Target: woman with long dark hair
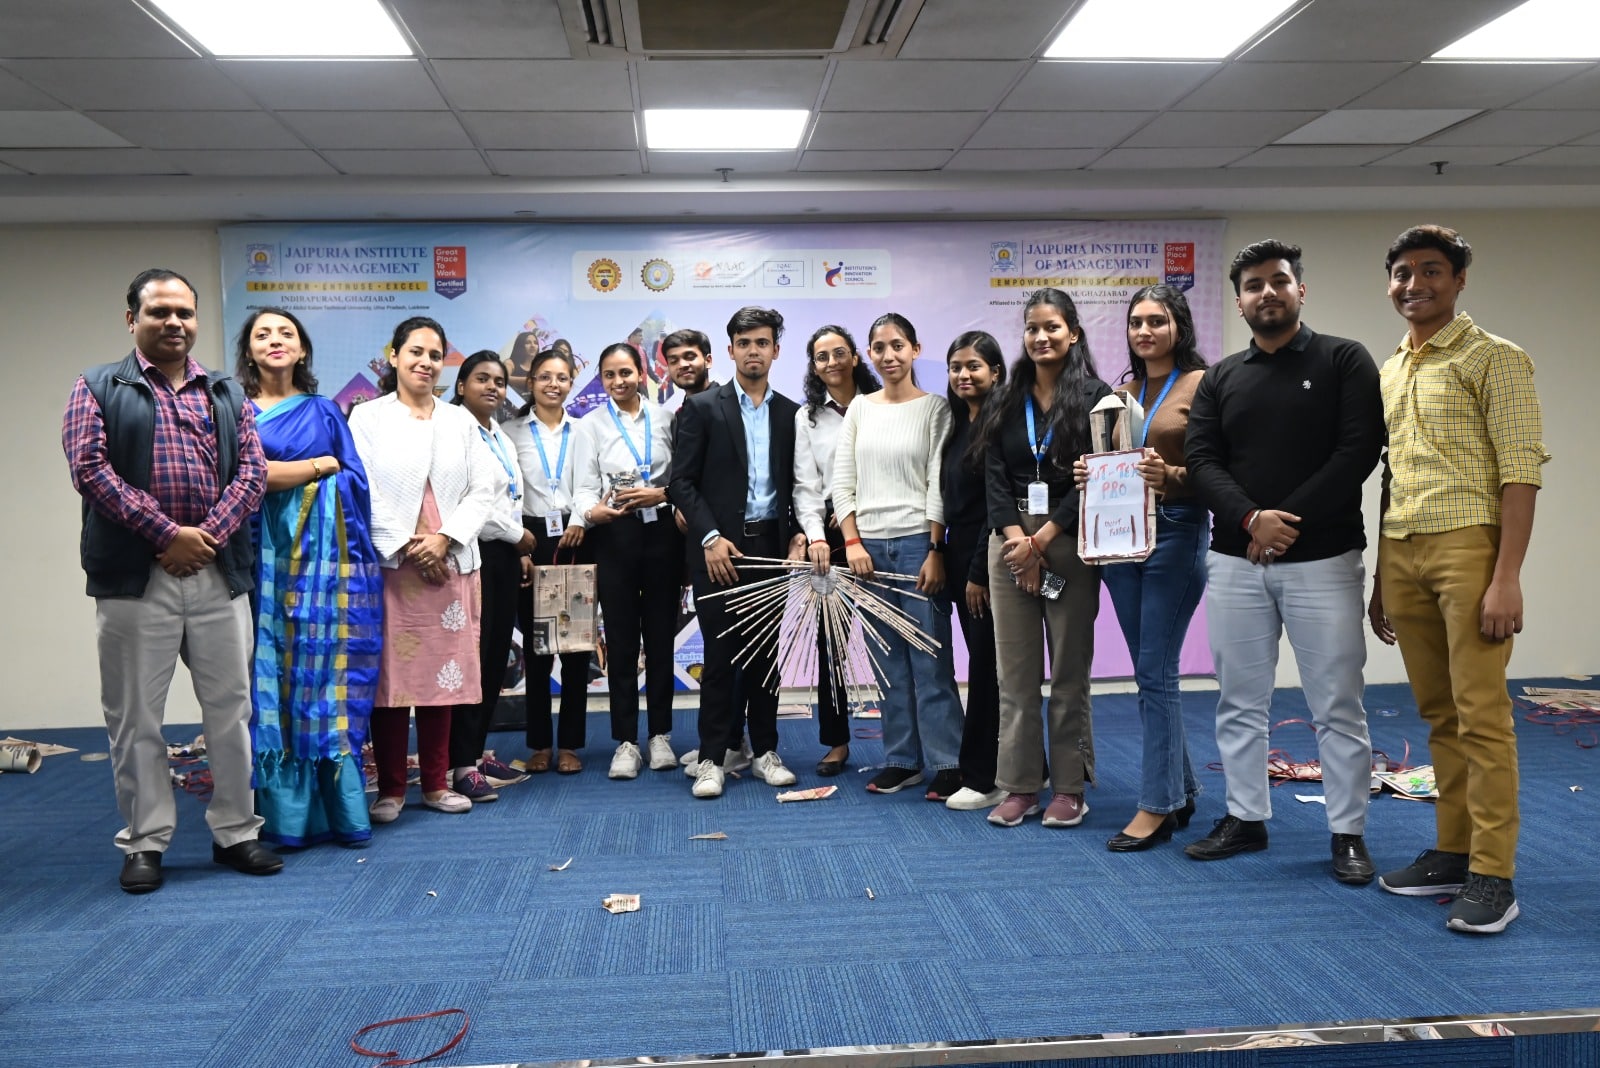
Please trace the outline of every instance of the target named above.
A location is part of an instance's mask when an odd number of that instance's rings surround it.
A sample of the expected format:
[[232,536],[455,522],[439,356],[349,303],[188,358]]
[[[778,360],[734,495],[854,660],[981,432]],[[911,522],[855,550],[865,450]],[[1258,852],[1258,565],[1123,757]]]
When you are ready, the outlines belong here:
[[967,697],[961,747],[962,787],[944,801],[949,809],[971,811],[998,805],[1006,795],[995,784],[999,723],[999,689],[993,620],[991,616],[988,565],[988,520],[983,453],[974,446],[986,404],[1006,379],[1006,367],[1000,344],[986,331],[969,331],[954,339],[947,353],[947,396],[953,428],[944,455],[941,483],[945,514],[947,575],[968,655]]
[[[852,335],[844,327],[830,324],[818,328],[807,342],[807,366],[802,383],[806,405],[797,413],[794,470],[794,511],[809,543],[808,556],[818,571],[845,563],[843,538],[830,496],[836,442],[849,407],[857,397],[878,392],[882,388],[858,350]],[[830,748],[816,766],[817,774],[827,777],[837,776],[849,762],[849,699],[844,686],[835,677],[826,641],[819,624],[817,698],[819,743]]]
[[357,846],[371,839],[362,762],[378,675],[383,603],[381,568],[372,541],[367,477],[339,406],[317,394],[311,337],[293,313],[277,307],[255,311],[243,324],[236,342],[236,376],[251,401],[267,464],[267,492],[253,529],[257,549],[256,616],[252,730],[257,809],[264,820],[260,838],[291,847],[330,840]]
[[437,402],[435,393],[449,346],[442,326],[433,319],[414,316],[396,326],[388,351],[389,366],[379,380],[380,395],[355,408],[349,428],[370,479],[374,542],[386,570],[384,589],[384,640],[373,719],[374,754],[378,772],[378,797],[370,811],[373,823],[392,823],[404,808],[410,712],[415,707],[423,805],[445,813],[467,813],[473,802],[449,787],[449,740],[452,707],[482,701],[479,661],[480,588],[478,536],[496,507],[495,458],[478,434],[478,423],[465,409]]
[[[1190,821],[1199,789],[1189,758],[1183,726],[1178,661],[1186,633],[1205,587],[1209,518],[1188,484],[1184,444],[1190,405],[1207,364],[1197,349],[1192,315],[1182,290],[1166,285],[1142,287],[1130,300],[1126,329],[1130,362],[1126,392],[1137,399],[1145,415],[1138,446],[1145,451],[1137,470],[1158,496],[1155,551],[1142,562],[1107,564],[1101,570],[1134,664],[1143,736],[1141,785],[1136,813],[1123,830],[1107,841],[1110,851],[1141,851],[1165,841]],[[1079,487],[1087,480],[1087,467],[1080,460],[1074,470]]]
[[1087,811],[1083,785],[1093,777],[1094,758],[1089,683],[1099,592],[1098,568],[1080,562],[1076,549],[1078,497],[1072,464],[1090,449],[1089,411],[1111,388],[1098,378],[1077,308],[1068,293],[1048,287],[1034,292],[1024,307],[1023,349],[982,428],[989,523],[996,532],[989,541],[990,591],[1000,675],[1000,727],[996,783],[1009,794],[987,818],[996,825],[1012,827],[1039,810],[1038,795],[1043,787],[1039,693],[1047,637],[1050,644],[1051,685],[1045,718],[1048,724],[1048,760],[1054,793],[1043,817],[1046,827],[1078,826]]

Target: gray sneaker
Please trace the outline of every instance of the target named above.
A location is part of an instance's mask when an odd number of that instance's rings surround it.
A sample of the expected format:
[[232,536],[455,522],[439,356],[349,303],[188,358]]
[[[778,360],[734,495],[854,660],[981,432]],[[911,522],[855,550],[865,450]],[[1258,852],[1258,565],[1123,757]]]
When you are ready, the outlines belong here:
[[1444,852],[1426,848],[1412,864],[1404,868],[1382,874],[1379,878],[1379,884],[1385,891],[1404,896],[1432,896],[1457,893],[1462,890],[1468,876],[1468,858],[1466,854]]
[[1520,913],[1515,897],[1512,880],[1468,872],[1464,887],[1451,907],[1446,924],[1450,930],[1482,934],[1496,934],[1504,930]]

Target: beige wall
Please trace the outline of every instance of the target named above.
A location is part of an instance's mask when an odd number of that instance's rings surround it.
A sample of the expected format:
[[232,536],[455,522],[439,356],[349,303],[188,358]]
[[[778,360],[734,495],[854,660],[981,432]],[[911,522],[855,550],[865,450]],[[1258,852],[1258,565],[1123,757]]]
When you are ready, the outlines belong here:
[[[7,612],[0,613],[5,693],[0,699],[0,730],[100,723],[91,601],[85,597],[77,557],[79,500],[70,487],[59,443],[61,411],[79,369],[121,356],[130,345],[122,315],[125,284],[139,269],[159,263],[189,275],[201,291],[199,357],[212,366],[226,361],[218,306],[219,256],[215,230],[195,225],[120,228],[0,228],[0,321],[6,326],[12,414],[0,429],[5,499],[11,506]],[[1547,468],[1534,541],[1523,575],[1528,624],[1512,666],[1518,675],[1564,675],[1600,667],[1584,611],[1600,591],[1591,554],[1581,551],[1595,511],[1583,486],[1590,466],[1582,446],[1594,442],[1599,376],[1594,369],[1597,332],[1580,311],[1600,295],[1600,273],[1581,234],[1600,234],[1600,211],[1454,213],[1430,221],[1409,215],[1358,214],[1248,215],[1230,217],[1225,242],[1229,250],[1268,235],[1295,242],[1307,249],[1307,321],[1316,329],[1362,340],[1380,360],[1393,349],[1403,326],[1384,295],[1382,252],[1394,235],[1413,222],[1438,221],[1459,227],[1478,254],[1461,306],[1486,328],[1522,344],[1536,360],[1548,445],[1557,458]],[[1398,655],[1370,640],[1369,681],[1388,682],[1404,679]],[[197,712],[181,667],[173,688],[169,722],[196,722]],[[1226,337],[1231,350],[1244,346],[1248,330],[1235,318]],[[1295,684],[1292,656],[1286,650],[1278,674],[1283,685]],[[1376,488],[1368,493],[1369,529],[1375,528]]]

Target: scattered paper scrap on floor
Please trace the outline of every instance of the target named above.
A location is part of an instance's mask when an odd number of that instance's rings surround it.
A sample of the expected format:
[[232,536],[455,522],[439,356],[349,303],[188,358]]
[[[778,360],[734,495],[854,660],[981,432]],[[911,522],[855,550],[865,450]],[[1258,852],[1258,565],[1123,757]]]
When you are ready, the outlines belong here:
[[1380,780],[1399,797],[1414,800],[1428,800],[1437,799],[1438,793],[1432,765],[1420,765],[1409,769],[1375,772],[1374,777]]
[[640,911],[640,894],[611,894],[603,899],[602,906],[610,913],[617,914]]
[[10,746],[17,745],[31,747],[37,749],[41,758],[77,752],[75,749],[56,744],[31,741],[11,736],[0,738],[0,746]]
[[821,800],[833,796],[839,788],[835,785],[826,786],[781,792],[775,796],[778,802],[797,802]]
[[700,834],[691,835],[689,840],[726,840],[728,836],[723,832],[718,831]]
[[1322,795],[1295,794],[1295,799],[1300,802],[1305,803],[1313,803],[1326,804],[1326,798]]
[[569,857],[567,861],[559,865],[550,865],[547,870],[554,872],[558,872],[565,871],[572,863],[574,858]]

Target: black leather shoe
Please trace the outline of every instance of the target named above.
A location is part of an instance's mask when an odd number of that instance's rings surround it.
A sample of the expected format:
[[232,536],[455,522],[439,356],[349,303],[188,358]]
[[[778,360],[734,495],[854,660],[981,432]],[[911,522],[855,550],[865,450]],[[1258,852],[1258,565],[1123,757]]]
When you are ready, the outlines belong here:
[[1115,852],[1128,852],[1145,851],[1156,845],[1170,840],[1177,826],[1177,813],[1173,812],[1166,815],[1161,824],[1148,836],[1140,837],[1120,832],[1106,842],[1107,850]]
[[817,774],[824,777],[834,777],[840,774],[848,764],[849,756],[847,752],[845,756],[836,760],[824,759],[818,762],[815,769]]
[[1211,833],[1206,837],[1186,846],[1185,853],[1193,859],[1205,861],[1227,858],[1240,853],[1265,850],[1268,846],[1268,836],[1264,821],[1245,821],[1228,814],[1216,822]]
[[247,840],[225,848],[213,842],[213,860],[242,873],[254,875],[274,875],[283,868],[283,860],[255,840]]
[[1334,877],[1340,882],[1355,885],[1367,884],[1374,878],[1375,868],[1361,835],[1334,833],[1331,840],[1332,862]]
[[119,884],[124,891],[134,895],[156,891],[163,885],[163,877],[161,869],[162,853],[158,851],[140,851],[127,854],[119,878]]
[[1173,813],[1178,829],[1187,829],[1196,810],[1195,799],[1190,795],[1182,807]]

